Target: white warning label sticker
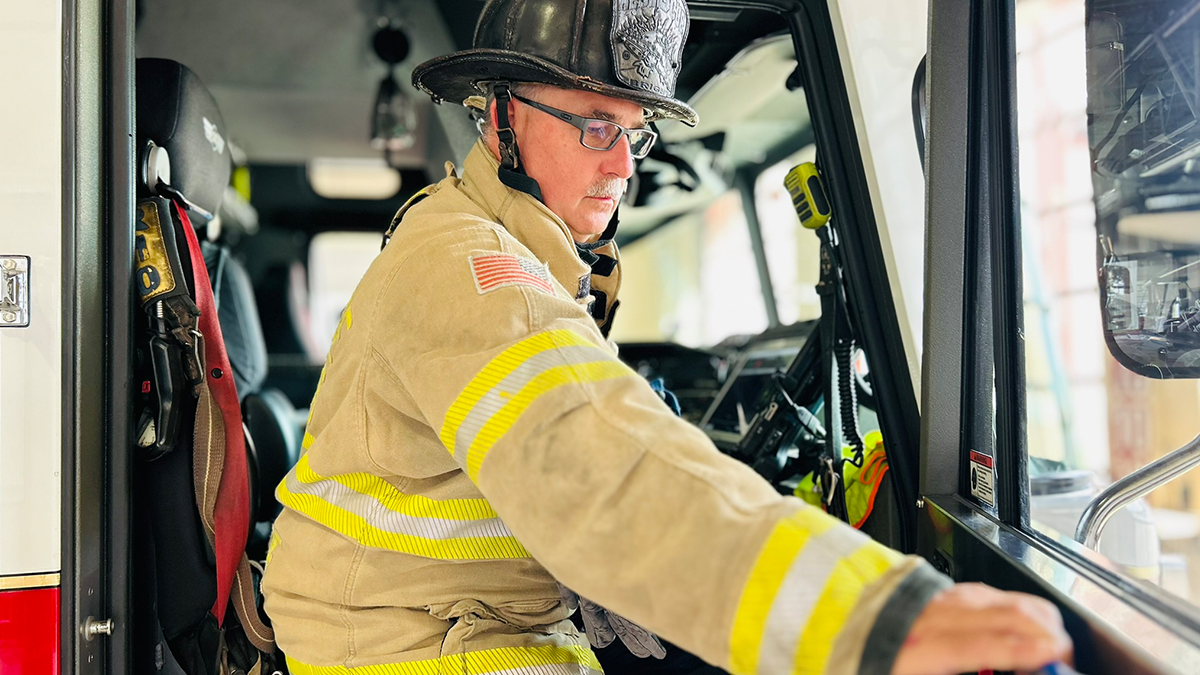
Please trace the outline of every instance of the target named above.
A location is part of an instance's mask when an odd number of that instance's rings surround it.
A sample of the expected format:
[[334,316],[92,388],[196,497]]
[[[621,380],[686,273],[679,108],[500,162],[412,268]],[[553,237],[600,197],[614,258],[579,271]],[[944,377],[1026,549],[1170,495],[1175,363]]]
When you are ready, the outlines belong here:
[[970,494],[988,506],[995,506],[994,479],[994,461],[992,457],[972,450],[970,454],[969,480]]

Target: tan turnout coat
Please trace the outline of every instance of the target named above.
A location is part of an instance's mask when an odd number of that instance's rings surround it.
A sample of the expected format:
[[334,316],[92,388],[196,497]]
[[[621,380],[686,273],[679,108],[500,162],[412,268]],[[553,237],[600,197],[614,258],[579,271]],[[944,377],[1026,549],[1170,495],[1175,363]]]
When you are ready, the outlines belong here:
[[620,274],[592,278],[563,222],[538,201],[498,182],[496,160],[481,142],[469,155],[461,178],[450,175],[405,213],[393,238],[364,276],[343,315],[313,402],[301,460],[276,491],[285,509],[276,522],[263,584],[266,608],[293,673],[489,673],[585,675],[600,668],[583,635],[570,623],[555,580],[737,675],[756,673],[886,673],[914,615],[945,581],[916,559],[895,553],[794,498],[782,497],[750,469],[718,452],[701,431],[675,417],[643,379],[619,361],[589,313],[589,288],[602,288],[611,306]]

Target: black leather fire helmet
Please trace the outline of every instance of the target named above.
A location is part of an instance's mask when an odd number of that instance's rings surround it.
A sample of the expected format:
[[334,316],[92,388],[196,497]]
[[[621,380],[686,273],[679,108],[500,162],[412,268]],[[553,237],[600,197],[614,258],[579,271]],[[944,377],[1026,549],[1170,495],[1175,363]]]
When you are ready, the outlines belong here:
[[690,22],[685,0],[488,0],[477,24],[472,49],[434,58],[413,69],[413,85],[429,94],[437,102],[465,103],[473,97],[486,96],[495,83],[541,83],[564,88],[585,90],[638,103],[647,111],[649,121],[672,118],[693,126],[699,121],[695,110],[673,97]]

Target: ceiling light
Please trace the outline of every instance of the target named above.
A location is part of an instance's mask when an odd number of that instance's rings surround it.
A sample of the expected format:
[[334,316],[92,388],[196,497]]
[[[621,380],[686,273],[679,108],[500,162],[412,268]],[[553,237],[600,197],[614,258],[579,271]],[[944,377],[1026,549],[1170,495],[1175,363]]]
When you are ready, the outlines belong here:
[[319,196],[329,199],[344,199],[381,200],[393,197],[399,192],[401,185],[401,177],[399,172],[380,159],[317,158],[308,162],[307,173],[309,184]]

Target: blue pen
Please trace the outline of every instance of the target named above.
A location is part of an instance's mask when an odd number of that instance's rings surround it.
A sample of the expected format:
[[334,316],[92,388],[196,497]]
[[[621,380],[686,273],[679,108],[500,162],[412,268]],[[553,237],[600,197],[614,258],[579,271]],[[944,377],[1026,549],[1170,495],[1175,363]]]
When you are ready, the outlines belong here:
[[1044,667],[1038,671],[1038,675],[1079,675],[1079,673],[1069,666],[1061,662],[1055,662]]

